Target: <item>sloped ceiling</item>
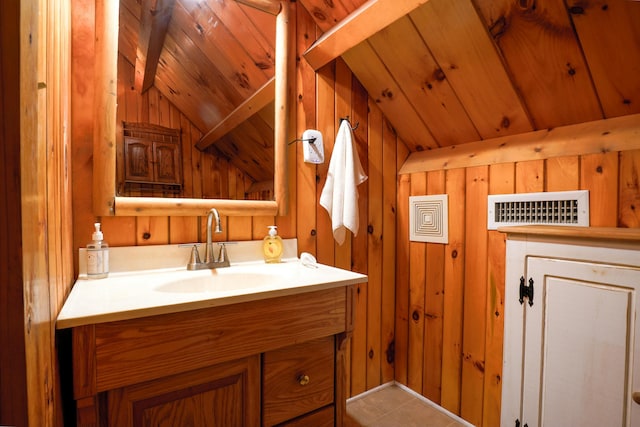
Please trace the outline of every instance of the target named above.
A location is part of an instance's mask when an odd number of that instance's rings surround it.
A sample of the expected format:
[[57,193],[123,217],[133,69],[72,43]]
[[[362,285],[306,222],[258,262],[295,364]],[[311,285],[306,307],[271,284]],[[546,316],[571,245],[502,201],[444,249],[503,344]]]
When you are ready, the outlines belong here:
[[[640,2],[625,0],[595,1],[563,0],[430,0],[390,25],[345,52],[342,57],[378,104],[412,152],[636,113],[640,112],[640,14]],[[334,8],[328,9],[323,0],[300,0],[324,31],[338,31],[334,23],[343,21],[345,13],[352,13],[350,21],[359,13],[352,6],[368,6],[372,2],[337,0]]]
[[[368,0],[298,0],[326,35],[343,31],[366,33],[367,17],[363,10],[376,3],[385,7],[410,7],[411,12],[342,52],[342,57],[379,106],[410,150],[414,152],[601,119],[640,113],[640,2],[628,0]],[[228,0],[176,1],[164,48],[159,62],[155,85],[205,133],[273,76],[274,23],[264,23],[274,17]],[[245,151],[240,141],[258,138],[270,124],[266,120],[246,131],[243,139],[227,136],[213,146],[232,158]],[[139,13],[140,4],[135,0],[121,0],[128,14]],[[135,62],[134,35],[128,34],[131,46],[120,49]],[[314,60],[313,51],[306,58],[316,70],[325,64]],[[262,140],[259,144],[266,147],[273,142]],[[125,23],[134,20],[130,16],[120,20]],[[244,160],[261,163],[264,159]],[[347,21],[352,27],[341,29]]]

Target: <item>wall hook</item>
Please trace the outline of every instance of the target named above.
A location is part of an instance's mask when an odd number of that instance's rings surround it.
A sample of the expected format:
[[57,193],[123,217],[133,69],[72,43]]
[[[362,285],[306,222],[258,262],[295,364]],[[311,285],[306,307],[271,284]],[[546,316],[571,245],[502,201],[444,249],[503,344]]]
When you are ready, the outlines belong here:
[[356,123],[355,126],[351,125],[350,121],[349,116],[345,116],[347,117],[343,117],[339,120],[349,122],[350,125],[352,130],[356,130],[358,128],[359,124],[359,122]]

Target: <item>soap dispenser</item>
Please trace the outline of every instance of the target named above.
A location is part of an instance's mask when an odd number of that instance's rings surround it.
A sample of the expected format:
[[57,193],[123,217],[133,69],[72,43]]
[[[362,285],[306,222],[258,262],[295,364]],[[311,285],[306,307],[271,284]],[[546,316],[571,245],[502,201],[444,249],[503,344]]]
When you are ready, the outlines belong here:
[[98,279],[107,277],[109,270],[109,259],[108,244],[104,241],[100,223],[94,223],[95,230],[92,235],[92,241],[86,246],[87,260],[87,277],[90,279]]
[[263,239],[263,252],[264,258],[266,263],[280,263],[284,247],[283,246],[283,242],[280,236],[277,235],[277,226],[268,226],[269,230],[269,234]]

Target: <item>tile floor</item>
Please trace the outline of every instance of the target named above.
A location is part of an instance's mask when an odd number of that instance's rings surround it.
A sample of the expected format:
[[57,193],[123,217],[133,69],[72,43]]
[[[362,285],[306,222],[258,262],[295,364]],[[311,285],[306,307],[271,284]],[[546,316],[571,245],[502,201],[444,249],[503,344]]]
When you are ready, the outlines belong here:
[[411,392],[395,384],[387,384],[353,398],[347,402],[347,418],[346,427],[467,427],[471,425],[440,410]]

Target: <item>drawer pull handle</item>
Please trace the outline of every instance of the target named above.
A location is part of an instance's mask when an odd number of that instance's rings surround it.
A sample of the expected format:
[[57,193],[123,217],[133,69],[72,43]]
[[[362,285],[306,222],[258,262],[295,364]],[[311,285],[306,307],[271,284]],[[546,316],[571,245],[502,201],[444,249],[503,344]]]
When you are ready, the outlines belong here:
[[298,377],[298,383],[302,386],[309,384],[310,380],[309,376],[303,374]]

